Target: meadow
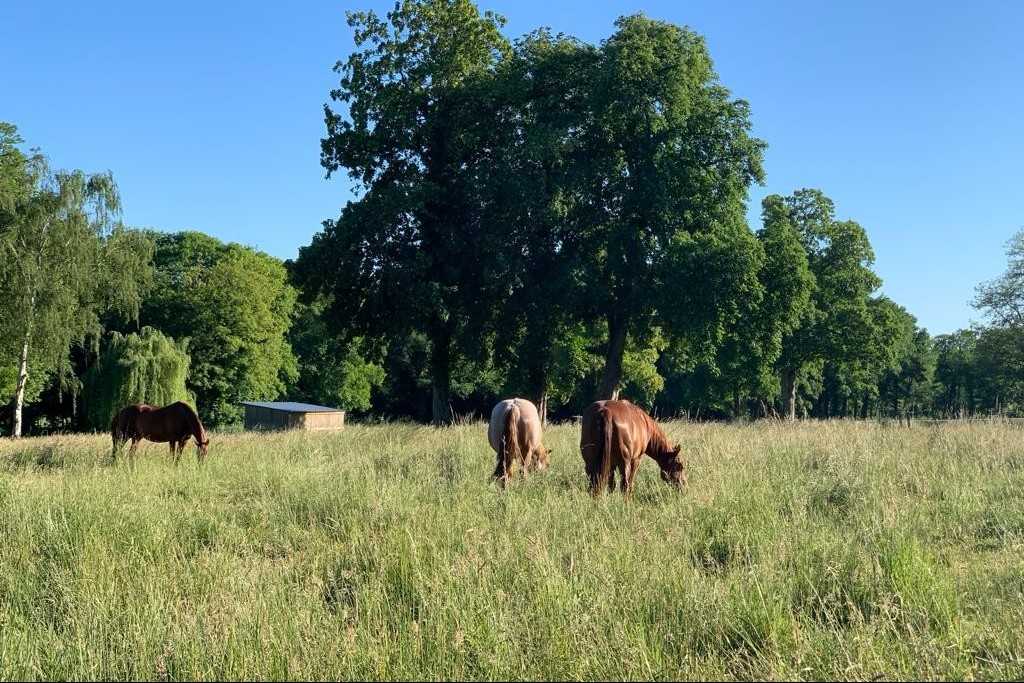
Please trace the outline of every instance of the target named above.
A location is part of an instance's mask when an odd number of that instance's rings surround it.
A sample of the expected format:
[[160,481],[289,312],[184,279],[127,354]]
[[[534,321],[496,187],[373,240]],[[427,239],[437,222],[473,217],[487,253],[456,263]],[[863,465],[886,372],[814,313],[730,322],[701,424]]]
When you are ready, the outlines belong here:
[[109,436],[70,436],[0,442],[0,679],[540,679],[792,678],[796,679],[1021,678],[1024,665],[1024,431],[1005,423],[900,426],[838,421],[790,425],[766,422],[740,426],[671,422],[665,430],[689,454],[689,488],[680,495],[660,482],[655,463],[645,461],[631,502],[616,494],[594,502],[586,493],[576,425],[550,426],[545,439],[554,452],[551,469],[501,491],[488,482],[494,463],[482,423],[439,429],[405,424],[353,425],[336,434],[214,434],[207,463],[199,467],[192,444],[176,469],[162,444],[144,446],[135,467],[109,460]]

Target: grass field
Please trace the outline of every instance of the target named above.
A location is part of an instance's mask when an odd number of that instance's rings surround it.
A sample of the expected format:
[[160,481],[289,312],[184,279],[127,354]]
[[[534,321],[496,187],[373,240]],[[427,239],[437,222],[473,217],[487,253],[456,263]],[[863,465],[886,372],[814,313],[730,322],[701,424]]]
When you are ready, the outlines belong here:
[[110,465],[108,437],[84,436],[0,442],[0,677],[7,679],[108,678],[204,679],[445,678],[493,679],[548,678],[1020,678],[1024,671],[1024,430],[996,423],[913,427],[835,422],[738,426],[669,423],[666,430],[690,456],[690,488],[680,496],[660,482],[654,462],[645,461],[630,504],[617,495],[595,502],[586,494],[576,426],[553,426],[545,438],[554,451],[551,470],[501,492],[487,482],[494,465],[482,423],[440,430],[408,425],[351,426],[339,434],[214,435],[207,464],[197,467],[193,445],[176,469],[162,444],[144,447],[134,472],[123,461]]

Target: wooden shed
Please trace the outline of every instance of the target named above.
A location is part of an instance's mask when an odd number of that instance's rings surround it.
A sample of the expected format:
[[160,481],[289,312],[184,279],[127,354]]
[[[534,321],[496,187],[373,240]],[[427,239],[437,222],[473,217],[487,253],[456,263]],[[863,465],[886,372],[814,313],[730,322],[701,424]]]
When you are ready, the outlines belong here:
[[245,409],[245,429],[250,430],[281,430],[298,429],[310,431],[318,431],[341,430],[344,425],[344,411],[334,408],[303,403],[289,402],[242,402]]

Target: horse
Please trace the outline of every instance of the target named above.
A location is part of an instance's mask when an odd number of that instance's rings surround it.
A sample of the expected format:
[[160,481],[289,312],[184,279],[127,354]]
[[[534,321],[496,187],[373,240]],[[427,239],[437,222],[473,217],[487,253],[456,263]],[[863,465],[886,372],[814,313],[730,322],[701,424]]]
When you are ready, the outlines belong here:
[[207,454],[209,442],[204,428],[195,411],[187,404],[180,401],[161,408],[145,404],[136,404],[125,407],[114,416],[111,423],[111,432],[113,444],[112,458],[116,459],[117,452],[126,441],[131,440],[129,455],[133,460],[139,441],[145,439],[154,442],[168,442],[174,462],[178,464],[185,445],[189,438],[194,438],[197,445],[197,460],[201,463]]
[[533,469],[540,470],[546,469],[549,463],[551,451],[543,446],[541,422],[536,406],[526,399],[514,398],[501,401],[493,409],[489,425],[488,436],[491,447],[495,450],[497,458],[495,471],[492,477],[504,487],[512,476],[517,462],[522,465],[524,476]]
[[644,453],[659,463],[662,480],[680,489],[688,482],[687,469],[679,445],[673,447],[659,426],[645,411],[626,400],[595,401],[584,412],[582,419],[581,450],[593,497],[600,495],[606,487],[613,492],[615,485],[615,469],[619,472],[622,492],[627,498],[631,496],[637,471]]

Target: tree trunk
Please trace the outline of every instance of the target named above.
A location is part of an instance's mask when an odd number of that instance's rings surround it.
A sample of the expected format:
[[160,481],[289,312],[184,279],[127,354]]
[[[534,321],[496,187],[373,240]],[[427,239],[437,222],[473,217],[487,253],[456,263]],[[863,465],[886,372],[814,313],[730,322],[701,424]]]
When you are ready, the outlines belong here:
[[605,360],[605,366],[598,392],[597,399],[618,399],[622,374],[624,352],[628,329],[628,325],[626,321],[615,316],[610,316],[608,321],[609,329],[609,338]]
[[734,387],[733,394],[733,420],[740,420],[740,393],[738,387]]
[[788,368],[782,371],[782,386],[783,412],[784,418],[790,421],[795,421],[796,417],[796,369]]
[[542,426],[547,426],[548,380],[547,361],[550,355],[550,347],[546,344],[546,340],[538,340],[537,344],[532,347],[537,349],[531,360],[528,372],[528,387],[531,399],[535,400]]
[[27,334],[23,343],[16,388],[15,398],[14,419],[13,424],[12,437],[17,438],[21,437],[23,428],[23,408],[25,391],[28,377],[28,361],[29,339]]
[[432,423],[437,426],[450,425],[454,421],[450,400],[451,339],[451,334],[446,325],[441,323],[433,335],[431,356],[432,406]]

